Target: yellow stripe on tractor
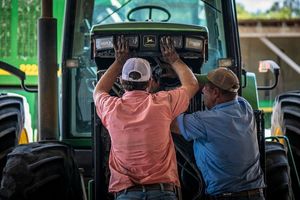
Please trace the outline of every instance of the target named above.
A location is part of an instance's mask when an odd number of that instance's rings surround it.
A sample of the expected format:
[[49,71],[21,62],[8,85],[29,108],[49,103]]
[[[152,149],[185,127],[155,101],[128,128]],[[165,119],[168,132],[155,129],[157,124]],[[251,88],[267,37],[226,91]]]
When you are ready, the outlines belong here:
[[28,144],[29,142],[29,141],[26,129],[24,128],[23,128],[19,138],[19,140],[18,144]]

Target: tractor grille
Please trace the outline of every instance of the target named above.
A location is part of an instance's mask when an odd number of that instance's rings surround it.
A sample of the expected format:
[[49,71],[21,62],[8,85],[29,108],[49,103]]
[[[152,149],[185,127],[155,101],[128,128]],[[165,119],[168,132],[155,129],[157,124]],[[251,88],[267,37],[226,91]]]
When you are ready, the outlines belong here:
[[199,92],[191,99],[190,103],[187,113],[191,113],[196,111],[203,110],[202,96],[201,94],[203,93]]

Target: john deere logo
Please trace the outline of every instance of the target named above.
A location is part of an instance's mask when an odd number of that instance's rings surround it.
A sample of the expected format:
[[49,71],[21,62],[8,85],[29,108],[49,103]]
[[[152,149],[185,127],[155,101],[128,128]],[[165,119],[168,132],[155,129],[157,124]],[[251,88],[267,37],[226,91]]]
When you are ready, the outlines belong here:
[[146,47],[155,47],[156,45],[156,37],[151,35],[146,35],[148,36],[144,36],[143,39],[143,46]]

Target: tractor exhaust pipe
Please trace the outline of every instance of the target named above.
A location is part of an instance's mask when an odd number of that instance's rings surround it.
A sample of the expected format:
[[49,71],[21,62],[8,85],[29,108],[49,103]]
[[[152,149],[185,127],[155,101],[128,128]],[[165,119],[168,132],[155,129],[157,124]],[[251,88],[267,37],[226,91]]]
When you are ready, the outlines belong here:
[[39,78],[38,83],[38,126],[39,140],[54,140],[58,139],[58,83],[57,72],[58,68],[57,59],[57,20],[53,18],[52,14],[53,8],[53,0],[42,0],[42,15],[38,21],[38,74]]

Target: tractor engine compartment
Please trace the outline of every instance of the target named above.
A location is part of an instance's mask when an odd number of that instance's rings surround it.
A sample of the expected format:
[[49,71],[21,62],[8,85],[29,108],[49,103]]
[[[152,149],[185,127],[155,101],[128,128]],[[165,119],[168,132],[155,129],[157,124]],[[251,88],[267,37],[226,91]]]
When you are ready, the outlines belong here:
[[[160,81],[160,90],[168,90],[179,86],[180,82],[177,76],[163,61],[160,49],[160,39],[164,36],[170,36],[174,43],[174,46],[181,59],[187,64],[194,73],[201,73],[201,67],[208,59],[208,32],[207,28],[203,26],[199,26],[180,24],[176,24],[160,22],[131,22],[126,24],[120,23],[94,25],[91,30],[91,57],[97,65],[98,77],[114,62],[114,43],[117,37],[123,35],[128,41],[130,50],[133,57],[140,57],[148,60],[151,66],[154,78]],[[193,112],[201,109],[201,95],[197,94],[191,101],[189,110],[186,112]],[[122,90],[121,86],[117,81],[113,89],[114,91],[118,91]]]

